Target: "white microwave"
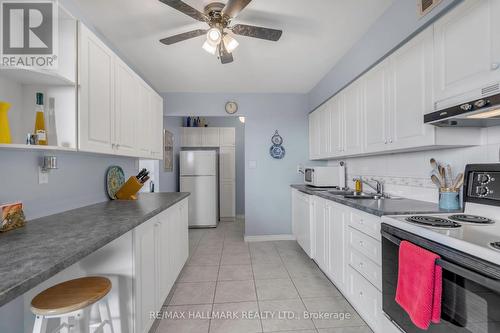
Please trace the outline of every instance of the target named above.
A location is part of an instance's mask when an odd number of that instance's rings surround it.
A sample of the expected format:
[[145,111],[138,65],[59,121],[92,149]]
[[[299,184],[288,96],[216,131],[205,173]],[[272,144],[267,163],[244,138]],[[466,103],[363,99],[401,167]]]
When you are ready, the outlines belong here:
[[315,187],[334,187],[345,188],[346,183],[345,170],[345,166],[340,166],[316,167],[306,167],[304,170],[304,184]]

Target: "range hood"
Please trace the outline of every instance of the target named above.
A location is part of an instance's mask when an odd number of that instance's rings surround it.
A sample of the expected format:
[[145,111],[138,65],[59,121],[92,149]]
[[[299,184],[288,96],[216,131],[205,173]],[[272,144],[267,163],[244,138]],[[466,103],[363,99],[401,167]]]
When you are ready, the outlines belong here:
[[447,108],[431,113],[424,115],[424,122],[430,124],[441,127],[481,127],[500,126],[500,94],[496,94]]

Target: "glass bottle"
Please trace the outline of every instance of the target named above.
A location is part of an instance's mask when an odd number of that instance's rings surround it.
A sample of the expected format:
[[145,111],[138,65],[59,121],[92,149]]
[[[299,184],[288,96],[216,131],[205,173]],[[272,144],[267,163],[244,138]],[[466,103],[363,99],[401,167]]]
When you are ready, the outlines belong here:
[[45,120],[43,100],[43,94],[38,92],[36,95],[36,104],[35,109],[36,115],[34,132],[37,137],[38,145],[48,145],[47,134],[45,124]]

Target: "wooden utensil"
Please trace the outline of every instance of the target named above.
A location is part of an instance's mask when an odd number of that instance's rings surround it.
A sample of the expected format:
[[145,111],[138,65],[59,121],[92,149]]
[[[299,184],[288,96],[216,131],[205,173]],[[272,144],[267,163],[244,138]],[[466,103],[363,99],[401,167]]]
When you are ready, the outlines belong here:
[[435,175],[432,175],[431,178],[432,182],[439,188],[440,188],[444,187],[441,180]]
[[445,168],[441,165],[438,165],[438,169],[439,173],[442,183],[444,183],[444,187],[446,187],[446,172]]
[[463,185],[464,179],[464,175],[463,173],[459,173],[455,179],[452,186],[454,189],[458,189]]
[[438,169],[438,165],[435,159],[433,158],[430,159],[430,164],[433,170],[437,170]]
[[447,181],[447,186],[449,181],[449,185],[452,186],[453,182],[452,184],[453,179],[452,170],[450,165],[448,164],[447,164],[446,168],[447,178],[448,176]]

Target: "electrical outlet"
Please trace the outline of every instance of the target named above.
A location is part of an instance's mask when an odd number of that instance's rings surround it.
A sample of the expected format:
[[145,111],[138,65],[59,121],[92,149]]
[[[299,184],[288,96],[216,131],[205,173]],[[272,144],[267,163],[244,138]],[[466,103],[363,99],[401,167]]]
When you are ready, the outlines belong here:
[[304,169],[303,165],[299,164],[298,166],[297,164],[297,173],[299,174],[303,173],[303,167]]
[[41,167],[39,167],[38,170],[38,183],[41,184],[47,184],[49,181],[48,172],[43,172]]

